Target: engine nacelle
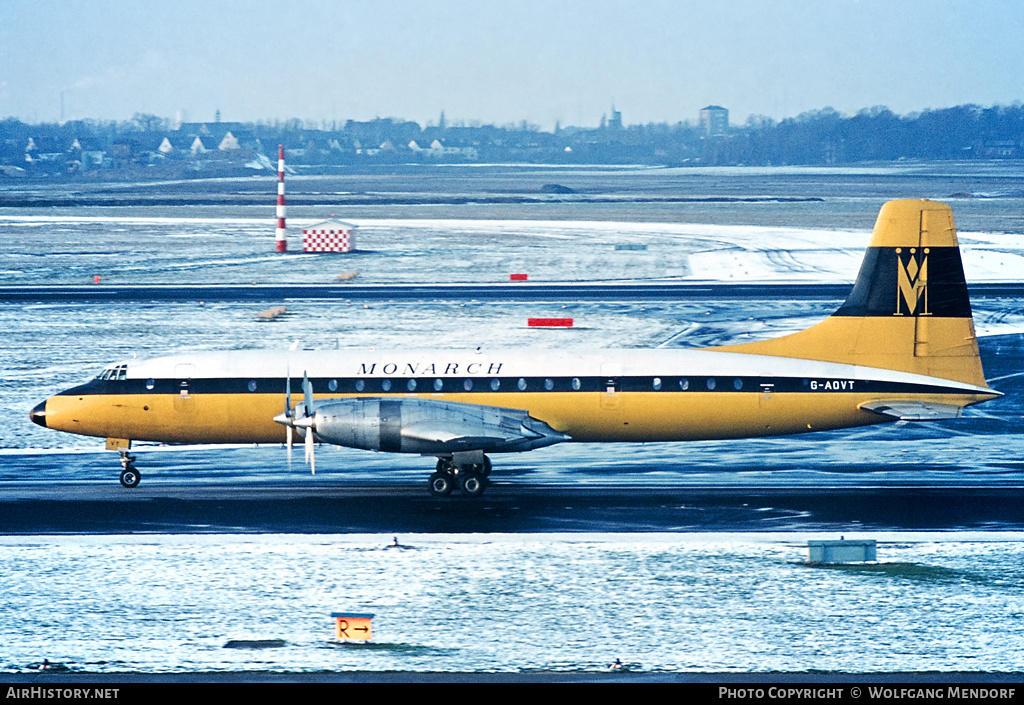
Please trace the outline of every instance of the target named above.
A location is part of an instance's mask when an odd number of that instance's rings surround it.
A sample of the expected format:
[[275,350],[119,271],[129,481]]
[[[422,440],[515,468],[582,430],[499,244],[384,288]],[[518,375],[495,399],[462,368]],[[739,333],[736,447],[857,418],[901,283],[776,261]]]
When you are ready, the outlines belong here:
[[474,450],[494,452],[518,452],[542,447],[571,439],[521,410],[427,399],[360,398],[317,404],[313,418],[314,439],[346,447],[392,452],[438,454]]

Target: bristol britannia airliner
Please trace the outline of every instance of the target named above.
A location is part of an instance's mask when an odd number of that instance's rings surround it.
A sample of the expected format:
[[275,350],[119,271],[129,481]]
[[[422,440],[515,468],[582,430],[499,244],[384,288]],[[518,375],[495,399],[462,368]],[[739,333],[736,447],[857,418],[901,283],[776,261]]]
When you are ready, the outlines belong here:
[[958,418],[966,407],[1001,395],[985,383],[951,208],[928,200],[899,200],[883,205],[858,276],[846,302],[831,317],[805,330],[776,339],[703,349],[605,349],[583,353],[529,350],[263,351],[199,352],[112,364],[93,380],[50,397],[31,410],[32,421],[52,429],[102,438],[121,454],[121,484],[134,488],[141,476],[129,451],[133,441],[193,444],[292,442],[294,433],[303,439],[311,465],[315,442],[376,451],[419,454],[438,458],[427,487],[437,497],[457,490],[472,497],[485,491],[492,464],[487,454],[525,451],[563,442],[646,442],[774,436],[899,421]]

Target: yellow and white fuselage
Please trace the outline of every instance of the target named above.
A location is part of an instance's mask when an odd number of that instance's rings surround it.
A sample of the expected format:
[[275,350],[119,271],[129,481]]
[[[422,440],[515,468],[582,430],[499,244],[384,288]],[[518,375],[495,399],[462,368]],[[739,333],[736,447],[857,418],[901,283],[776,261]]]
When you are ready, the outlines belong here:
[[894,419],[871,409],[889,402],[915,402],[952,411],[994,397],[992,389],[910,373],[818,361],[706,350],[601,350],[594,353],[432,350],[414,350],[391,353],[348,351],[302,352],[244,351],[188,354],[134,361],[111,367],[97,378],[45,401],[45,425],[52,429],[109,438],[176,443],[276,443],[285,441],[285,428],[273,419],[284,410],[288,377],[308,377],[316,403],[362,398],[434,400],[523,410],[573,441],[673,441],[778,435],[865,425]]

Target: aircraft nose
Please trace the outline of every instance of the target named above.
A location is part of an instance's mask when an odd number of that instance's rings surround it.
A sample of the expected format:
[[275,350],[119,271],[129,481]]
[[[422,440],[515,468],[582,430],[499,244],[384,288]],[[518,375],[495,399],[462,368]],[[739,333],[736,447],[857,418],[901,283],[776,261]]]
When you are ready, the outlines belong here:
[[46,402],[44,401],[35,406],[30,413],[30,417],[33,422],[41,426],[46,427]]

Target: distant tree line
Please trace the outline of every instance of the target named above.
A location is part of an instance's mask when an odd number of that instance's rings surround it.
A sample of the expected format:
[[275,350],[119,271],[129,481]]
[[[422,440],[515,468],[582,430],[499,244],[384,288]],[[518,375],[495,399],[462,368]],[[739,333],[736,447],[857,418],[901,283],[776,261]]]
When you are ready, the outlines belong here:
[[356,166],[419,163],[523,163],[697,165],[827,165],[906,160],[1024,159],[1024,106],[1018,104],[985,108],[969,105],[898,116],[885,107],[873,107],[848,117],[828,107],[777,122],[764,116],[751,116],[743,126],[732,126],[723,134],[711,136],[699,126],[688,122],[629,125],[602,120],[600,128],[558,127],[551,133],[525,122],[500,126],[441,120],[425,127],[415,122],[390,118],[329,124],[297,120],[247,123],[189,123],[174,126],[164,117],[139,113],[126,122],[79,120],[60,123],[27,124],[13,118],[0,120],[0,179],[35,177],[203,176],[276,170],[277,145],[286,145],[289,165],[312,172]]
[[847,118],[830,108],[806,113],[778,123],[766,118],[752,116],[743,129],[729,136],[721,157],[723,163],[831,165],[873,161],[1019,158],[1024,156],[1024,105],[984,107],[973,105],[926,111],[903,117],[897,116],[884,106],[867,109]]

